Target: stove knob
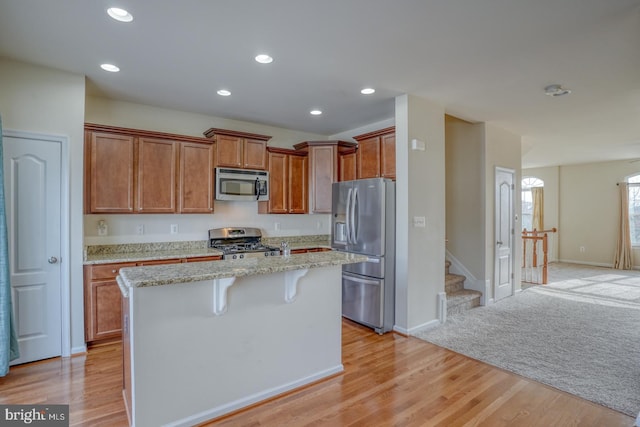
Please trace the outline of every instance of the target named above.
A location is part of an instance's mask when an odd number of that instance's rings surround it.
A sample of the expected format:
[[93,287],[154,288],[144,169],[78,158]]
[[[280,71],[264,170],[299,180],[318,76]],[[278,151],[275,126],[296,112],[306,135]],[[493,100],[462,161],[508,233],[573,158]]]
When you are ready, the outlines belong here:
[[239,256],[241,259],[244,258],[244,254],[240,254]]
[[237,255],[233,255],[232,258],[233,259],[237,259]]
[[265,257],[267,257],[271,254],[269,252],[264,252]]

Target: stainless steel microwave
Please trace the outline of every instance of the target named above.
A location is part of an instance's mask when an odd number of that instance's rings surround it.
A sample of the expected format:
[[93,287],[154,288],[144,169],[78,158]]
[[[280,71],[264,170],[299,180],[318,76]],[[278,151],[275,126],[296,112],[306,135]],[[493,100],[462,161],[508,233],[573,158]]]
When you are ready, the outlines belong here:
[[215,200],[221,200],[244,201],[265,201],[269,200],[269,172],[261,170],[238,169],[226,168],[215,168]]

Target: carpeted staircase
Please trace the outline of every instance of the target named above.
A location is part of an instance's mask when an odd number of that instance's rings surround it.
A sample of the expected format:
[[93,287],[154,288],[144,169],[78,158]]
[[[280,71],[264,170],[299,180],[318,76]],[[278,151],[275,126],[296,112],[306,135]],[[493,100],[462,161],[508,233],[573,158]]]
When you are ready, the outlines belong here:
[[465,276],[450,273],[449,269],[451,262],[447,260],[445,263],[445,289],[447,300],[447,316],[460,313],[480,305],[481,292],[473,290],[464,289]]

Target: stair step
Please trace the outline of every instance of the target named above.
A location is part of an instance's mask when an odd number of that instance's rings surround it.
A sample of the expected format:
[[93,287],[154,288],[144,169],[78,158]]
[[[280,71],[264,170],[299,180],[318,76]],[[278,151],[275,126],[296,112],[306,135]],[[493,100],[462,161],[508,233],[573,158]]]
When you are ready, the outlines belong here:
[[445,291],[448,295],[451,293],[463,290],[464,288],[464,282],[466,279],[466,277],[462,275],[452,274],[450,273],[445,275]]
[[481,292],[473,290],[463,289],[463,290],[447,293],[447,316],[451,315],[461,313],[472,308],[478,307],[480,304]]

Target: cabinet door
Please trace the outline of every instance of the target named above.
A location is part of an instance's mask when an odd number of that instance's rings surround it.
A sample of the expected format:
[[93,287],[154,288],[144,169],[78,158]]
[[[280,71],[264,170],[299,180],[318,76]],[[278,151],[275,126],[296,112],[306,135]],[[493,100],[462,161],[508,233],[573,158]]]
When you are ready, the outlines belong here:
[[308,184],[308,172],[307,167],[308,161],[306,156],[290,155],[288,156],[289,174],[288,180],[289,186],[288,205],[289,209],[289,213],[303,214],[308,212],[308,196],[307,192]]
[[251,139],[245,139],[244,142],[243,163],[243,167],[252,169],[267,170],[267,160],[266,141]]
[[179,213],[211,213],[213,210],[213,145],[183,142],[180,146],[179,188],[178,192],[179,198]]
[[176,213],[176,176],[178,144],[172,141],[146,138],[140,138],[138,144],[138,174],[136,210],[141,213]]
[[396,176],[396,169],[395,160],[396,158],[395,133],[381,136],[381,176],[387,178],[395,180]]
[[238,168],[243,167],[243,138],[225,135],[216,135],[216,162],[217,166]]
[[357,178],[360,179],[380,177],[380,137],[373,137],[371,138],[365,139],[358,142],[357,157]]
[[90,139],[87,143],[89,152],[87,177],[90,187],[88,212],[93,213],[133,213],[134,205],[134,137],[123,135],[92,132],[87,135]]
[[90,308],[89,319],[90,323],[86,339],[89,341],[119,337],[121,333],[121,292],[117,283],[114,279],[106,281],[96,281],[90,282],[89,287]]
[[344,181],[355,180],[357,176],[356,171],[356,151],[346,154],[341,154],[339,158],[340,159],[339,172],[339,180]]
[[268,213],[288,213],[288,155],[280,153],[269,153],[269,190]]
[[332,207],[332,186],[333,182],[337,182],[338,177],[337,170],[337,149],[333,146],[315,146],[310,149],[309,155],[311,164],[310,178],[311,180],[311,199],[310,211],[314,213],[331,213]]

